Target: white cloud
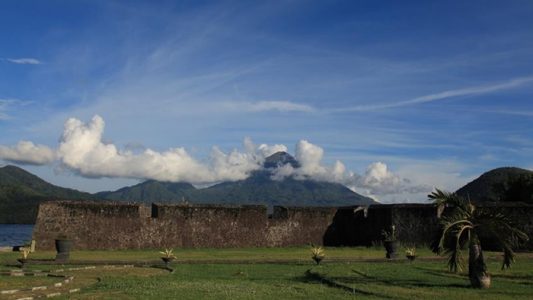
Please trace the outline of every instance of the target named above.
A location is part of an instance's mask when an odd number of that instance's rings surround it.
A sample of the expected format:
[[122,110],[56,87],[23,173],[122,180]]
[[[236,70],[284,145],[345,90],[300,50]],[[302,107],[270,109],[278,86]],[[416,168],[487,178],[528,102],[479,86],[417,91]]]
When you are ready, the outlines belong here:
[[37,65],[43,63],[37,59],[33,58],[6,58],[5,60],[12,63],[19,64],[26,64]]
[[264,144],[260,144],[259,146],[255,145],[251,139],[252,138],[246,137],[243,142],[245,150],[248,153],[253,153],[259,160],[264,161],[264,157],[265,158],[277,152],[286,152],[288,151],[286,146],[281,144],[270,145]]
[[393,103],[389,103],[373,105],[365,105],[355,106],[332,110],[334,112],[359,111],[368,111],[401,107],[431,102],[455,97],[476,95],[481,94],[485,94],[518,87],[528,84],[533,83],[533,76],[529,76],[531,77],[516,78],[503,82],[486,85],[477,86],[445,91],[433,94],[426,95],[403,101]]
[[[195,159],[182,147],[169,149],[161,152],[146,148],[136,148],[134,152],[128,147],[120,149],[112,143],[102,142],[106,122],[96,114],[88,124],[72,117],[65,122],[64,129],[57,152],[45,146],[35,145],[31,142],[23,141],[14,147],[0,146],[0,158],[11,161],[34,164],[47,164],[57,159],[63,167],[85,177],[111,177],[159,180],[177,182],[182,181],[200,185],[210,184],[222,181],[232,181],[245,179],[254,171],[261,169],[266,157],[280,151],[287,152],[287,147],[283,145],[254,144],[249,137],[244,139],[244,151],[234,150],[227,153],[214,146],[207,162],[201,162]],[[298,168],[288,164],[275,169],[271,178],[278,180],[291,176],[297,179],[308,179],[340,183],[359,193],[379,199],[397,194],[408,195],[431,191],[432,187],[416,184],[390,171],[384,162],[376,162],[369,165],[364,175],[360,175],[352,171],[348,171],[343,163],[339,161],[330,166],[322,164],[324,149],[305,140],[300,140],[295,147],[295,158],[299,164]]]
[[302,140],[297,143],[295,151],[295,157],[297,161],[302,165],[298,170],[298,175],[309,176],[315,176],[319,177],[326,172],[326,169],[321,165],[321,161],[324,153],[323,149],[317,146],[312,144],[305,140]]
[[368,166],[364,177],[361,178],[360,186],[367,189],[372,194],[380,195],[403,194],[411,194],[423,192],[427,193],[431,191],[432,187],[424,184],[413,184],[412,181],[390,171],[385,163],[381,162],[374,162]]
[[264,144],[256,146],[249,139],[245,139],[245,153],[234,150],[226,154],[217,147],[213,147],[208,163],[201,163],[188,154],[184,148],[176,148],[161,152],[147,149],[138,154],[127,151],[121,151],[115,145],[103,143],[102,138],[105,125],[104,120],[96,115],[90,122],[86,124],[77,119],[72,118],[66,121],[58,152],[59,160],[64,166],[84,176],[91,177],[119,177],[162,180],[163,181],[184,181],[199,184],[212,183],[227,180],[237,180],[247,178],[252,171],[260,168],[266,156],[270,155],[277,151],[283,151],[287,148],[282,145],[269,146]]
[[17,163],[25,164],[42,165],[50,163],[55,160],[56,156],[54,151],[48,147],[43,145],[36,145],[29,141],[21,141],[15,146],[9,147],[0,145],[0,159]]
[[290,165],[286,165],[274,171],[273,179],[279,180],[289,176],[293,176],[298,179],[312,179],[331,182],[340,183],[361,194],[372,197],[376,199],[380,199],[385,195],[387,199],[390,195],[401,194],[408,195],[431,192],[432,187],[426,184],[419,184],[390,171],[385,163],[381,162],[376,162],[372,163],[368,166],[364,175],[360,175],[352,171],[348,171],[342,162],[336,161],[333,166],[327,166],[322,164],[322,160],[324,153],[322,148],[307,141],[302,140],[296,144],[295,156],[296,160],[301,164],[301,168],[294,168]]
[[241,101],[243,102],[225,102],[221,105],[228,110],[233,111],[258,112],[270,111],[289,112],[313,112],[315,109],[309,105],[296,103],[288,101],[269,101],[247,102]]

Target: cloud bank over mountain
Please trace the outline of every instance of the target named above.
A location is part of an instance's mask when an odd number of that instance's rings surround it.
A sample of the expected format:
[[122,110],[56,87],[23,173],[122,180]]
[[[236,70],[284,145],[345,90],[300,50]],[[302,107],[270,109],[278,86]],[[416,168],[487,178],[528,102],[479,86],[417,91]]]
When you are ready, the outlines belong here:
[[[23,164],[43,165],[58,162],[60,166],[82,176],[95,178],[102,177],[148,179],[176,182],[188,182],[199,185],[211,184],[224,181],[233,181],[245,179],[253,172],[262,169],[266,158],[277,152],[289,152],[285,145],[254,144],[251,139],[245,138],[242,151],[236,149],[227,153],[214,146],[207,161],[200,161],[189,154],[185,148],[181,147],[158,151],[147,148],[137,152],[125,148],[121,149],[112,143],[102,141],[106,122],[97,114],[87,123],[75,118],[71,118],[66,121],[57,150],[27,141],[21,141],[15,146],[0,146],[0,159]],[[295,158],[299,165],[284,164],[272,170],[272,179],[279,180],[288,177],[299,179],[310,179],[340,183],[359,193],[379,198],[384,195],[403,193],[413,194],[431,191],[431,186],[417,184],[390,171],[384,162],[371,162],[363,176],[348,170],[340,160],[331,165],[323,164],[324,149],[305,140],[300,140],[295,147]]]
[[56,155],[55,151],[46,146],[42,145],[36,145],[32,142],[28,141],[20,141],[14,146],[6,146],[0,145],[0,158],[9,161],[22,164],[41,165],[48,164],[52,162],[56,159]]

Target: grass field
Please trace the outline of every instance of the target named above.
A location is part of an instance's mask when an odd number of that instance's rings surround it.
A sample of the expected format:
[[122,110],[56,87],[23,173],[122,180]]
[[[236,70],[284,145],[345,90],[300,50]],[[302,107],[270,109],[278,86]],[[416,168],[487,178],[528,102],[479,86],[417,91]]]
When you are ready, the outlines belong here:
[[[493,278],[492,287],[487,290],[475,290],[468,287],[468,279],[465,273],[456,274],[446,271],[445,260],[436,260],[429,251],[418,250],[419,258],[412,263],[403,259],[392,261],[369,261],[365,259],[384,257],[384,250],[369,248],[326,248],[327,258],[321,266],[312,265],[308,248],[260,248],[256,249],[176,249],[175,253],[181,261],[172,264],[173,273],[156,268],[105,269],[101,266],[91,270],[64,272],[76,277],[70,287],[82,289],[62,299],[237,299],[301,299],[305,298],[320,299],[431,299],[435,298],[446,299],[478,298],[493,299],[533,299],[533,259],[530,254],[519,254],[512,270],[500,271],[499,253],[487,253],[489,268]],[[159,255],[154,251],[86,251],[74,252],[72,257],[81,260],[151,261],[156,263]],[[17,256],[12,253],[0,253],[3,269],[13,268]],[[33,285],[30,277],[12,277],[7,285]],[[29,265],[29,269],[56,269],[67,267],[59,265]],[[53,252],[42,252],[32,256],[38,258],[53,258]]]

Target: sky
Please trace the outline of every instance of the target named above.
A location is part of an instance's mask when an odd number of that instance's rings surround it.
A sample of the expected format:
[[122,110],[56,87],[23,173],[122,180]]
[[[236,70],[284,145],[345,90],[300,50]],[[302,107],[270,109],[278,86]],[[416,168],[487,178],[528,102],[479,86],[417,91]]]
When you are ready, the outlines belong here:
[[0,5],[0,165],[16,164],[54,184],[90,192],[113,190],[148,179],[191,182],[200,187],[223,181],[244,179],[260,167],[265,157],[277,151],[288,151],[302,163],[302,169],[281,168],[274,173],[275,180],[290,176],[337,182],[386,203],[427,201],[427,194],[435,188],[453,191],[491,169],[510,165],[533,170],[533,1],[93,1],[4,1]]

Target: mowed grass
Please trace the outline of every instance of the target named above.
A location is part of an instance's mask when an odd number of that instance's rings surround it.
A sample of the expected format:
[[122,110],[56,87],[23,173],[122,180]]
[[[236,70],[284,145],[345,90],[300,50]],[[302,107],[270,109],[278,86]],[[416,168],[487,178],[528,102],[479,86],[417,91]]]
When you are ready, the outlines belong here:
[[186,264],[174,265],[175,273],[164,276],[142,277],[106,276],[100,282],[79,294],[70,297],[73,299],[254,299],[344,299],[348,298],[367,299],[476,299],[533,299],[533,262],[529,261],[519,262],[513,270],[499,271],[499,263],[490,261],[489,266],[493,275],[493,286],[487,290],[476,290],[469,288],[467,274],[455,274],[447,272],[442,262],[427,261],[410,263],[403,262],[380,262],[332,263],[319,266],[296,264]]
[[[418,249],[419,258],[411,264],[405,259],[393,261],[360,261],[356,259],[382,258],[385,250],[370,248],[326,248],[327,259],[319,267],[312,264],[308,247],[290,248],[224,249],[175,249],[175,254],[184,261],[172,263],[173,273],[153,268],[141,268],[118,270],[105,270],[99,267],[93,271],[73,271],[69,273],[75,276],[74,284],[84,282],[91,283],[82,287],[81,292],[69,295],[63,299],[274,299],[418,299],[479,299],[533,299],[533,257],[529,254],[519,254],[511,270],[501,271],[500,253],[487,252],[489,270],[493,277],[491,289],[485,290],[470,289],[466,272],[455,274],[447,271],[445,260],[434,260],[434,255],[427,250]],[[158,250],[131,251],[82,251],[72,253],[82,260],[154,261],[159,258]],[[0,253],[0,258],[10,264],[17,258],[11,253]],[[66,267],[54,265],[30,265],[29,268],[50,269]],[[53,253],[33,253],[48,258],[53,257]],[[238,263],[248,259],[250,263]],[[280,259],[278,263],[270,261]]]
[[[283,260],[298,261],[304,262],[309,259],[310,247],[287,247],[285,248],[228,248],[216,249],[212,248],[194,249],[174,249],[174,253],[180,262],[187,262],[191,261],[196,262],[231,261],[235,262],[244,261],[254,262]],[[109,261],[151,261],[159,259],[161,249],[154,249],[152,250],[116,250],[72,251],[70,256],[71,260],[96,261],[106,260]],[[332,247],[326,249],[329,260],[352,260],[363,259],[384,258],[386,252],[381,248],[353,247]],[[30,258],[37,259],[51,259],[55,257],[55,251],[38,251],[32,254]],[[15,259],[20,257],[20,254],[11,252],[0,253],[0,263],[4,264]],[[418,249],[417,254],[423,256],[435,256],[427,249]]]
[[405,299],[511,299],[533,299],[533,260],[522,258],[509,270],[501,271],[501,262],[492,259],[488,261],[488,267],[492,277],[492,285],[490,289],[482,290],[470,288],[467,271],[456,274],[447,271],[444,262],[427,262],[416,261],[412,263],[406,262],[341,264],[327,265],[313,268],[309,273],[314,279],[324,281],[329,284],[361,298],[376,299],[382,298]]
[[[57,282],[61,281],[62,279],[47,277],[25,277],[25,278],[6,276],[2,276],[4,277],[0,277],[0,290],[20,289],[29,286],[35,287],[36,286],[45,286],[52,285]],[[0,298],[1,300],[1,295]]]

